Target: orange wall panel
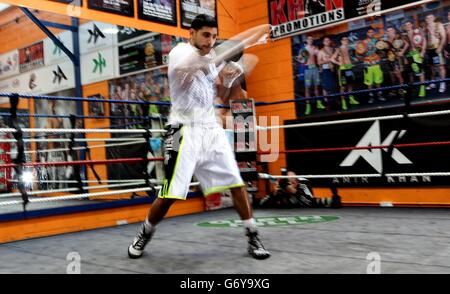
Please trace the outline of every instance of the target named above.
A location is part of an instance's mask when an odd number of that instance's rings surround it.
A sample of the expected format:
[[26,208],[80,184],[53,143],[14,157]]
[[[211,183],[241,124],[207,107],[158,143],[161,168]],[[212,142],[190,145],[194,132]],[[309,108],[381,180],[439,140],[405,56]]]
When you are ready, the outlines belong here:
[[[0,228],[0,243],[10,242],[20,240],[81,231],[106,227],[116,226],[118,221],[130,223],[140,222],[144,220],[151,205],[140,205],[136,206],[103,210],[63,215],[57,216],[43,217],[17,221],[6,222],[2,222]],[[170,217],[193,213],[203,212],[205,208],[203,198],[194,198],[184,201],[178,201],[171,207],[166,217]]]

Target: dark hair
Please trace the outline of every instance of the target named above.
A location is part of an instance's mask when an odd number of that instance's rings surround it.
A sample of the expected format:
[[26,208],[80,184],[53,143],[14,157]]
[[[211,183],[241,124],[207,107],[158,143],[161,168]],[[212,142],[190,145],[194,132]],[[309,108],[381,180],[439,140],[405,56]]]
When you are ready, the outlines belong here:
[[216,28],[218,27],[217,22],[214,18],[208,15],[204,14],[200,14],[198,15],[197,15],[191,24],[191,28],[195,30],[198,30],[202,28],[203,27],[207,27]]

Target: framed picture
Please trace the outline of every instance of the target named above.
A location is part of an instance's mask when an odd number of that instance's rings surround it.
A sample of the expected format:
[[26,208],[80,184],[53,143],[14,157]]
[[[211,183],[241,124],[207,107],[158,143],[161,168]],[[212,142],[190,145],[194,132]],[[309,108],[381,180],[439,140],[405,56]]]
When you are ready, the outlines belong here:
[[176,0],[138,0],[138,18],[140,19],[172,25],[176,27],[177,23]]
[[202,14],[206,14],[216,19],[217,19],[217,9],[216,0],[180,0],[181,25],[182,27],[186,28],[190,28],[192,22],[197,15]]
[[[105,114],[105,109],[104,104],[103,102],[93,101],[89,101],[89,115],[94,116],[104,116]],[[106,99],[100,94],[96,94],[94,95],[88,96],[88,98],[99,99]]]
[[88,7],[91,9],[107,12],[121,15],[133,17],[134,15],[134,0],[88,0]]

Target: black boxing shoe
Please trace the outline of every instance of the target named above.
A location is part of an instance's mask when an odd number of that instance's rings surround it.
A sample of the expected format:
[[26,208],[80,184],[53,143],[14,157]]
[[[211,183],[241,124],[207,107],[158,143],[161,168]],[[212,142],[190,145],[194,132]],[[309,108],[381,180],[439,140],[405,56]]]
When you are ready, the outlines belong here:
[[271,255],[269,251],[265,249],[262,243],[259,239],[258,234],[257,232],[252,232],[248,229],[246,229],[246,235],[248,238],[248,252],[253,258],[261,260],[269,258]]
[[140,231],[133,241],[133,243],[129,246],[128,251],[128,256],[133,259],[135,259],[139,258],[143,255],[145,247],[151,239],[153,235],[154,231],[148,234],[145,233],[145,228],[143,224],[142,227]]

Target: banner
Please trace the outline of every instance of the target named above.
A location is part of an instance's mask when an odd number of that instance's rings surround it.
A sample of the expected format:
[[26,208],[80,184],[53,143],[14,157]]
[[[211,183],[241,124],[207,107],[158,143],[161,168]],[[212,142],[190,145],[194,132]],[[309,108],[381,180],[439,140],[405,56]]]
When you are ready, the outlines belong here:
[[91,9],[107,12],[126,16],[134,16],[134,0],[88,0],[88,7]]
[[117,33],[118,31],[116,26],[111,24],[104,23],[98,22],[91,22],[83,24],[79,28],[79,36],[80,54],[83,54],[105,48],[109,48],[116,44]]
[[176,26],[177,25],[176,0],[138,0],[138,18],[140,19],[153,21]]
[[44,65],[44,54],[43,43],[42,41],[27,47],[19,49],[19,68],[21,73],[40,67]]
[[[50,38],[46,38],[43,42],[44,42],[44,55],[45,65],[51,65],[59,62],[63,60],[69,60],[69,58]],[[64,46],[71,52],[73,52],[73,45],[72,32],[68,31],[65,31],[55,36],[64,44]]]
[[26,94],[47,94],[52,92],[75,88],[74,69],[72,61],[68,61],[62,63],[37,69],[11,78],[0,81],[0,92],[8,92]]
[[0,56],[0,79],[2,79],[19,74],[20,73],[19,68],[19,59],[18,54],[19,56],[18,50],[14,50],[1,55]]
[[112,79],[116,77],[115,63],[115,59],[116,54],[114,54],[115,48],[108,48],[81,56],[81,76],[82,84],[85,85],[101,81]]
[[161,38],[159,34],[155,34],[155,35],[139,40],[122,45],[118,47],[119,63],[119,74],[122,75],[138,71],[153,68],[162,65],[161,44]]
[[[399,173],[416,173],[449,172],[450,160],[448,155],[449,145],[437,145],[435,146],[414,146],[389,149],[360,149],[318,152],[299,152],[286,154],[288,169],[294,171],[300,175],[382,174]],[[450,134],[448,130],[450,123],[450,115],[444,115],[410,119],[407,121],[403,119],[374,121],[356,123],[338,124],[323,126],[286,129],[286,150],[352,147],[387,146],[394,144],[411,144],[450,141]],[[357,186],[361,187],[382,186],[396,187],[401,186],[423,186],[450,185],[450,177],[434,176],[389,176],[391,177],[334,178],[313,180],[313,184],[317,186],[326,186],[333,182],[343,186]],[[287,125],[300,122],[288,121]]]
[[180,0],[181,21],[182,27],[190,28],[192,22],[195,17],[199,14],[205,14],[210,16],[216,19],[217,15],[216,0]]
[[50,66],[42,68],[32,72],[26,74],[21,77],[21,79],[25,78],[25,82],[22,82],[22,86],[27,86],[25,93],[42,94],[46,94],[54,92],[59,91],[75,88],[74,68],[72,61],[68,61],[63,63]]
[[[24,75],[20,75],[12,78],[1,80],[0,81],[0,92],[13,93],[25,93],[22,91],[27,89],[24,83],[25,80]],[[0,98],[0,103],[7,103],[10,101],[6,100],[9,98]]]
[[276,39],[295,34],[300,33],[307,30],[319,28],[326,25],[342,22],[356,17],[376,14],[380,14],[385,10],[408,4],[412,6],[417,1],[399,0],[401,1],[381,0],[301,0],[295,1],[279,0],[268,0],[269,18],[269,22],[274,27],[271,33],[271,38]]

